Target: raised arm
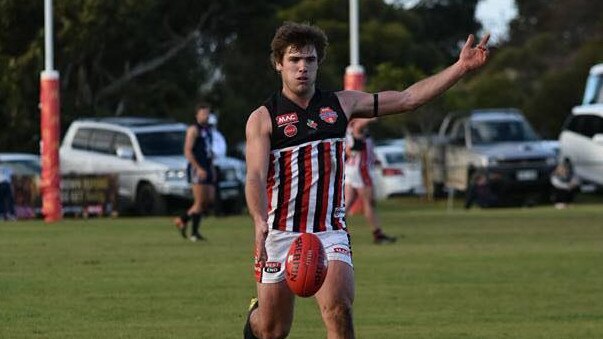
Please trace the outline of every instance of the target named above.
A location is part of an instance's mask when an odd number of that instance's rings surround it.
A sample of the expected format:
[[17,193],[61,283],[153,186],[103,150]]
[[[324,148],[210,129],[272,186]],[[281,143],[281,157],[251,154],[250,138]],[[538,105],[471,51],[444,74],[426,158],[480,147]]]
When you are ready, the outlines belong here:
[[256,263],[263,267],[266,261],[265,240],[268,232],[267,217],[267,199],[266,188],[268,167],[270,148],[270,142],[271,124],[269,114],[266,108],[262,106],[252,113],[248,120],[246,128],[246,160],[247,170],[245,191],[248,209],[255,226]]
[[[378,116],[400,113],[414,110],[446,91],[463,77],[467,72],[481,67],[486,63],[488,56],[487,43],[489,39],[489,34],[483,37],[477,46],[473,47],[475,39],[471,33],[461,51],[457,62],[440,72],[414,84],[403,91],[384,91],[378,93]],[[374,117],[374,110],[375,104],[373,94],[356,91],[342,91],[337,93],[339,99],[346,114],[349,118],[368,117]]]

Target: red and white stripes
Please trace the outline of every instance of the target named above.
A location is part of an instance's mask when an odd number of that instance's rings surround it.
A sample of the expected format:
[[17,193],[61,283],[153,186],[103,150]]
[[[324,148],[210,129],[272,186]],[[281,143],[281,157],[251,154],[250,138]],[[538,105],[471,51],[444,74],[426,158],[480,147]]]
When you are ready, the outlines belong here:
[[351,152],[351,154],[346,161],[346,165],[357,168],[360,174],[360,177],[364,186],[372,186],[372,181],[371,170],[375,161],[374,150],[374,146],[371,138],[366,138],[362,146],[362,150],[356,150]]
[[337,138],[310,142],[292,147],[271,151],[267,182],[268,212],[268,228],[286,231],[315,233],[321,231],[345,229],[345,208],[343,196],[344,152],[344,138]]

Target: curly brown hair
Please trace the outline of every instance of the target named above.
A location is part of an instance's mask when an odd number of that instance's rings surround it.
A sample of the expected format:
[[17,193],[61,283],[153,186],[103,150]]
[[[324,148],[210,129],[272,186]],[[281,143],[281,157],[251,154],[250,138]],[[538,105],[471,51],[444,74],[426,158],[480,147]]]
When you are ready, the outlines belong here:
[[198,100],[195,105],[195,113],[199,111],[201,109],[211,109],[211,106],[207,101],[203,100]]
[[290,45],[298,49],[312,44],[315,48],[317,53],[318,63],[321,63],[324,59],[326,55],[326,51],[328,44],[328,39],[323,30],[315,26],[305,23],[286,22],[278,28],[271,43],[271,52],[270,57],[273,67],[276,67],[277,62],[281,63],[286,50]]

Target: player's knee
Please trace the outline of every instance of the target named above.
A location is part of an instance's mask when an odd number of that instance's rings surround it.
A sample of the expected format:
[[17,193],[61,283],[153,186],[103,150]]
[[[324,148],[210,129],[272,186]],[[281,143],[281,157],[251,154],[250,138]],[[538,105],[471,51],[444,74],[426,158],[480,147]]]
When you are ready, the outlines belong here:
[[332,305],[324,306],[322,310],[323,317],[325,320],[327,322],[338,327],[349,327],[352,323],[352,307],[351,303],[345,302],[341,302]]

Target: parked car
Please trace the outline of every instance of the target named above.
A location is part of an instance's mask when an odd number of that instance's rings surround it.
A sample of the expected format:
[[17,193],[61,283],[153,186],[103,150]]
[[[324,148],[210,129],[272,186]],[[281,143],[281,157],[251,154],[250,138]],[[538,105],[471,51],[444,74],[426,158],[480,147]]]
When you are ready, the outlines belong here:
[[603,104],[594,104],[575,107],[572,111],[572,113],[566,120],[559,137],[560,147],[560,160],[569,160],[574,169],[576,174],[586,183],[596,184],[598,187],[603,188]]
[[563,161],[568,160],[584,184],[583,188],[594,185],[599,188],[603,188],[603,63],[592,65],[587,78],[581,105],[573,108],[571,113],[566,119],[559,137],[559,159]]
[[460,191],[467,191],[471,179],[475,173],[485,172],[491,186],[496,188],[500,204],[531,204],[537,201],[548,201],[550,185],[549,177],[556,164],[556,155],[553,149],[534,132],[529,122],[519,110],[510,108],[482,109],[463,114],[449,114],[440,127],[436,152],[434,153],[438,170],[434,174],[435,180],[440,180],[448,188],[453,188]]
[[589,75],[587,79],[582,102],[582,106],[597,104],[603,104],[603,62],[592,66],[589,72]]
[[41,172],[40,159],[39,155],[26,153],[0,153],[0,162],[4,165],[10,167],[14,175],[31,176],[39,176]]
[[[62,142],[60,150],[61,174],[94,174],[117,173],[119,183],[120,209],[133,206],[140,215],[160,215],[166,213],[168,201],[192,200],[191,188],[187,181],[186,168],[187,162],[182,153],[187,125],[170,120],[138,117],[83,118],[72,122]],[[221,158],[214,161],[218,171],[217,199],[216,207],[228,207],[228,211],[240,212],[244,201],[243,186],[245,171],[245,166],[242,161],[230,158]],[[226,211],[222,209],[218,213]]]
[[36,217],[41,215],[41,199],[38,190],[38,182],[40,177],[41,171],[40,159],[39,155],[26,153],[0,153],[0,165],[10,168],[12,172],[12,179],[13,195],[15,203],[15,211],[17,219],[27,219]]
[[467,112],[453,112],[448,114],[443,121],[436,136],[415,139],[409,147],[415,150],[424,149],[431,167],[427,177],[432,179],[424,185],[431,185],[436,195],[454,191],[467,192],[476,173],[485,173],[489,183],[498,196],[499,205],[514,205],[521,204],[530,205],[540,201],[549,201],[550,175],[557,163],[557,158],[554,145],[547,141],[543,141],[534,131],[528,121],[519,110],[512,108],[500,108],[498,109],[478,109]]
[[374,149],[376,160],[376,164],[373,171],[376,198],[380,199],[399,194],[405,194],[420,193],[424,192],[424,187],[422,182],[421,167],[420,163],[408,155],[406,151],[406,145],[404,139],[385,140],[378,142]]

